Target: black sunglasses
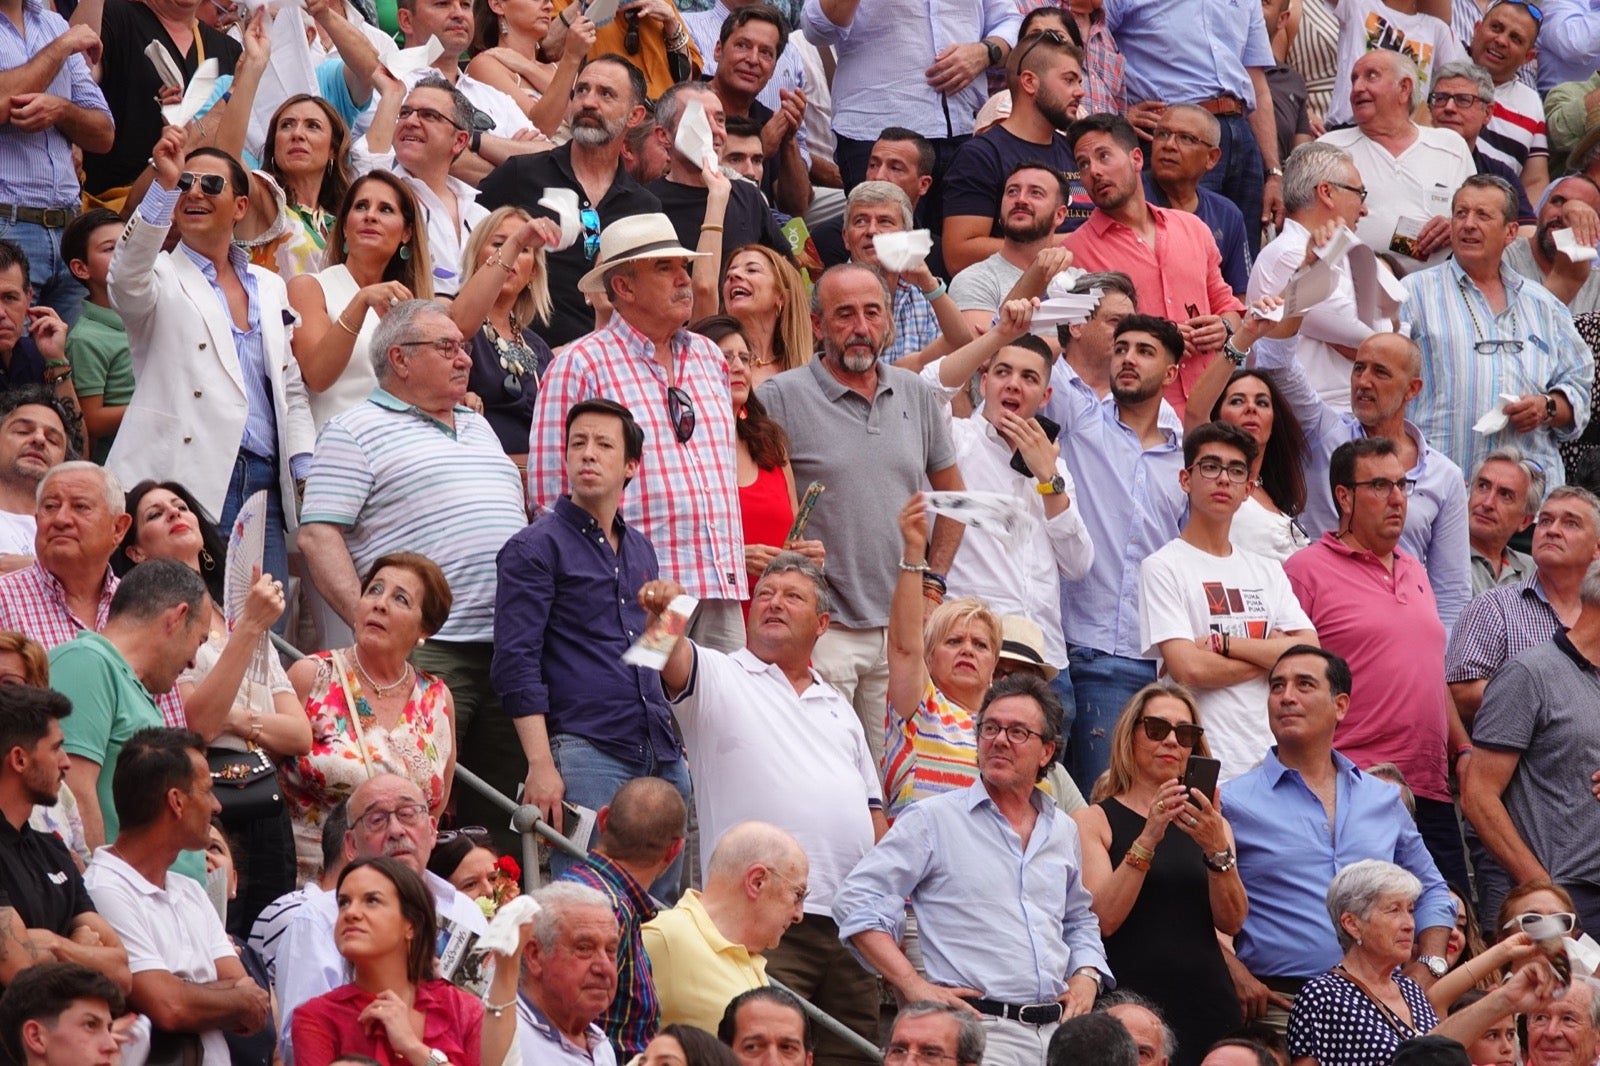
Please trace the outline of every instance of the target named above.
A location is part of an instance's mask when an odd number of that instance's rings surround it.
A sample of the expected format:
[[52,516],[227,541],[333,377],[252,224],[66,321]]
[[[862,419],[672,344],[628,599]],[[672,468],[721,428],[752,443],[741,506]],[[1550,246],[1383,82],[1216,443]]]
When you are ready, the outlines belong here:
[[477,826],[467,826],[456,829],[439,831],[436,835],[436,844],[449,844],[460,836],[476,843],[483,844],[491,839],[491,834],[485,827]]
[[177,178],[176,189],[181,192],[187,193],[198,183],[203,194],[213,197],[220,196],[226,188],[227,180],[222,174],[209,174],[197,175],[191,172],[184,172]]
[[1175,734],[1179,746],[1192,749],[1197,745],[1204,732],[1204,727],[1191,723],[1173,723],[1159,717],[1141,716],[1134,724],[1142,726],[1146,737],[1153,742],[1161,743],[1170,735]]
[[667,407],[675,438],[679,444],[686,444],[693,436],[697,422],[696,413],[691,399],[687,393],[680,388],[674,386],[667,389]]
[[1021,51],[1014,66],[1015,70],[1020,71],[1029,53],[1042,41],[1047,41],[1057,47],[1061,47],[1073,42],[1081,49],[1081,42],[1070,41],[1066,35],[1056,30],[1030,30],[1021,47]]

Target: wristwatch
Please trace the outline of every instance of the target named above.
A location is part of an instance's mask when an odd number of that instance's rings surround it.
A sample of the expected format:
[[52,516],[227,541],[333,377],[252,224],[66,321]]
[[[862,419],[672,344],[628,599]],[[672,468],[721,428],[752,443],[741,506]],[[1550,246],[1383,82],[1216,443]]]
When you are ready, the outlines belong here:
[[1036,491],[1043,496],[1059,495],[1065,493],[1065,478],[1058,474],[1047,481],[1040,479],[1036,485]]
[[1545,407],[1546,421],[1552,424],[1555,420],[1557,415],[1557,406],[1554,394],[1546,394],[1545,399]]
[[1264,169],[1264,178],[1277,177],[1282,178],[1284,173],[1281,167],[1272,167]]
[[1222,351],[1224,356],[1236,367],[1242,367],[1248,358],[1248,353],[1235,347],[1230,336],[1224,343]]
[[1434,955],[1420,955],[1417,961],[1423,965],[1435,979],[1442,978],[1448,970],[1448,964],[1445,958]]
[[1082,976],[1088,976],[1094,981],[1097,989],[1103,987],[1103,979],[1098,969],[1092,966],[1085,966],[1076,970],[1070,975],[1071,977]]
[[1232,869],[1236,864],[1236,857],[1234,851],[1230,848],[1226,848],[1222,851],[1203,855],[1203,863],[1214,872],[1224,873]]
[[991,40],[985,40],[982,42],[986,47],[990,67],[1002,65],[1004,57],[1000,44]]

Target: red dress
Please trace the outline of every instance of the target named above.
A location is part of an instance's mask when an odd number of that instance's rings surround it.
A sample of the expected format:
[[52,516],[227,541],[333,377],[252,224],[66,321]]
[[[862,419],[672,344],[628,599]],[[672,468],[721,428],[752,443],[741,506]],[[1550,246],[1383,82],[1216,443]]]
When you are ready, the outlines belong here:
[[[406,1066],[406,1060],[393,1051],[381,1026],[371,1033],[357,1018],[376,997],[349,983],[306,1002],[296,1009],[290,1022],[296,1066],[325,1066],[344,1055],[357,1054],[371,1057],[385,1066]],[[433,978],[417,985],[414,1006],[424,1017],[423,1042],[429,1047],[445,1052],[452,1066],[481,1066],[481,1041],[484,1010],[482,1002],[445,981]]]
[[[782,546],[793,524],[794,512],[790,502],[788,484],[781,467],[768,469],[759,468],[755,482],[738,488],[744,538],[746,545]],[[752,594],[758,578],[751,575],[749,581]],[[747,618],[750,603],[746,601],[743,607]]]

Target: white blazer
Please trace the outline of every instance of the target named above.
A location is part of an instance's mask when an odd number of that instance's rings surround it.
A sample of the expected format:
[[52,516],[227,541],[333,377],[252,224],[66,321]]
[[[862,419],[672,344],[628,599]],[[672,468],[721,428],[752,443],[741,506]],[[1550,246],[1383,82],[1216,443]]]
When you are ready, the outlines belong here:
[[[183,484],[214,517],[219,517],[245,428],[248,403],[228,312],[199,268],[183,252],[161,252],[169,227],[149,224],[136,212],[123,233],[108,269],[109,299],[126,324],[136,386],[106,464],[129,487],[144,479],[174,480]],[[286,524],[291,533],[298,523],[290,457],[313,451],[315,436],[305,386],[290,347],[289,307],[284,283],[276,274],[253,265],[248,268],[257,280],[260,322],[277,432],[277,455]]]

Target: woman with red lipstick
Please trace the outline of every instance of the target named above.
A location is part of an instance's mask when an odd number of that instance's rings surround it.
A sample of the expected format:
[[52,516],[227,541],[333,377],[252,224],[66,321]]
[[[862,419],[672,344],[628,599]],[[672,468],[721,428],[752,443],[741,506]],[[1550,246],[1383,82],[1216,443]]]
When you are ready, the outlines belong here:
[[1233,860],[1233,835],[1219,808],[1198,789],[1187,789],[1181,784],[1190,754],[1210,757],[1194,696],[1180,686],[1157,683],[1145,686],[1128,702],[1112,731],[1110,767],[1096,784],[1090,807],[1072,813],[1081,835],[1084,885],[1091,891],[1108,959],[1121,989],[1136,991],[1163,1005],[1183,1050],[1174,1066],[1197,1064],[1211,1044],[1241,1025],[1239,1004],[1215,934],[1236,934],[1247,913],[1246,893]]
[[378,558],[364,575],[356,610],[355,645],[318,653],[296,662],[287,674],[311,727],[310,751],[282,765],[280,775],[293,824],[300,883],[317,878],[321,862],[321,827],[328,811],[348,798],[358,784],[379,773],[396,773],[413,781],[428,799],[430,814],[436,821],[448,799],[455,762],[453,699],[443,679],[414,668],[407,659],[414,648],[444,624],[453,602],[446,579],[435,562],[417,553],[398,552]]
[[366,1055],[387,1066],[432,1066],[442,1060],[454,1066],[500,1066],[515,1039],[516,1015],[514,1008],[518,967],[513,960],[501,960],[489,990],[488,1005],[434,975],[437,930],[434,900],[424,882],[411,868],[389,857],[352,861],[341,874],[336,889],[335,941],[352,974],[351,982],[304,1003],[295,1011],[290,1025],[296,1066],[328,1066],[346,1055]]
[[[148,559],[176,559],[202,575],[211,593],[212,617],[208,639],[198,650],[192,667],[177,679],[188,725],[203,736],[210,748],[235,752],[262,751],[273,762],[303,754],[310,749],[311,734],[300,705],[276,655],[270,656],[267,684],[247,681],[245,675],[260,640],[284,610],[284,591],[277,575],[259,575],[231,632],[222,611],[226,547],[216,531],[216,525],[186,488],[175,482],[144,481],[127,493],[126,506],[132,521],[112,561],[119,574]],[[281,804],[276,814],[246,819],[224,807],[224,826],[246,851],[242,894],[228,916],[230,932],[243,937],[265,905],[295,887],[294,871],[286,860],[292,838],[287,811]]]

